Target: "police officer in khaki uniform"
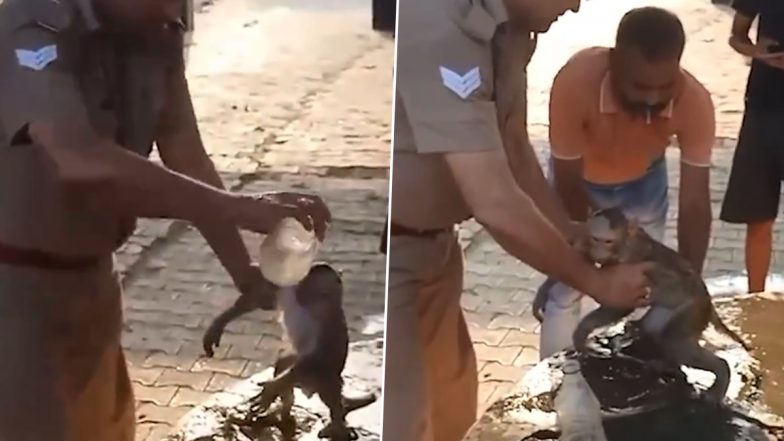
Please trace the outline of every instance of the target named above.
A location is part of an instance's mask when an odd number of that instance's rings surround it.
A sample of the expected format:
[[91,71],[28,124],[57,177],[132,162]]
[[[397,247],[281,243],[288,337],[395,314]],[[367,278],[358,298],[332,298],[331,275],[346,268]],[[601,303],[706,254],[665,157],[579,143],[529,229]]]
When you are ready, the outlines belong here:
[[[0,370],[0,440],[61,441],[128,441],[134,438],[134,400],[120,344],[121,320],[121,290],[111,254],[133,233],[136,217],[170,218],[191,221],[201,230],[242,292],[267,308],[274,308],[274,299],[265,297],[267,283],[251,262],[237,228],[266,233],[283,217],[293,216],[322,237],[331,214],[319,197],[290,193],[243,196],[226,192],[201,143],[185,78],[182,54],[181,0],[6,0],[0,3],[0,273],[0,346],[5,357]],[[146,159],[155,143],[167,169]]]
[[396,101],[390,234],[383,437],[385,441],[458,441],[464,437],[477,415],[477,372],[475,355],[460,304],[463,281],[463,258],[454,227],[473,216],[506,251],[540,271],[573,286],[578,286],[601,303],[629,306],[646,304],[648,263],[600,271],[584,262],[565,240],[581,229],[573,226],[551,192],[528,141],[526,129],[525,70],[536,43],[531,34],[545,31],[560,14],[579,8],[579,0],[399,0]]

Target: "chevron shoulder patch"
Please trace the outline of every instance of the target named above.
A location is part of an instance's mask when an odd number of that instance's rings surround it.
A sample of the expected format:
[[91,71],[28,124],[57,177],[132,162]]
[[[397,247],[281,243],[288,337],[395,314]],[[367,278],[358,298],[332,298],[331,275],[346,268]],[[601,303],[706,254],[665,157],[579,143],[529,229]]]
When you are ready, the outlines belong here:
[[53,45],[49,45],[36,50],[31,50],[17,49],[15,52],[19,65],[36,71],[41,71],[58,57],[57,46]]
[[481,77],[479,67],[476,67],[461,75],[452,70],[442,66],[440,68],[440,73],[443,85],[464,100],[480,87],[481,83]]

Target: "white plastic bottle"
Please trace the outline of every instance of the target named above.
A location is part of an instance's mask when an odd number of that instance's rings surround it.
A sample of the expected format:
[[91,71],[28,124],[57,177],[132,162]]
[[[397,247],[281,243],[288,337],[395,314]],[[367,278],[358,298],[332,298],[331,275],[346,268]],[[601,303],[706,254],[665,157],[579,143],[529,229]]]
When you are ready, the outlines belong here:
[[282,287],[290,287],[298,284],[308,273],[317,255],[320,244],[314,231],[307,231],[299,221],[293,218],[284,218],[263,241],[260,248],[259,265],[264,277],[275,285]]
[[562,383],[554,401],[561,433],[560,441],[608,441],[602,425],[600,404],[581,372],[578,360],[569,359],[564,362],[562,369],[564,375]]

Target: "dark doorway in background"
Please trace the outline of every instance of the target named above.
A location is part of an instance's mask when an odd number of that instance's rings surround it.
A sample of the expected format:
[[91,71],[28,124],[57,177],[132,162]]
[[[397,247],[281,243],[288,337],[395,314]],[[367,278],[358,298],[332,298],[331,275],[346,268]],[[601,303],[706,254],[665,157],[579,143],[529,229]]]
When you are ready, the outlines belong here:
[[372,25],[374,30],[385,32],[390,32],[394,33],[396,21],[396,0],[373,0],[372,12],[373,16]]

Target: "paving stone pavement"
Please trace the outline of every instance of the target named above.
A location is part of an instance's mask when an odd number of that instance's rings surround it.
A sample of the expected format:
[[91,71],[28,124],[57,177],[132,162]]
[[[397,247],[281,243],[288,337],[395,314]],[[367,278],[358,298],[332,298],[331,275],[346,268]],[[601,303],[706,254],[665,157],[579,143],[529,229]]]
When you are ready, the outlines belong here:
[[[617,24],[622,14],[634,7],[645,5],[658,5],[677,12],[687,32],[687,47],[682,63],[711,91],[717,110],[717,142],[711,175],[711,196],[715,220],[727,181],[743,107],[743,95],[748,68],[742,58],[730,50],[726,43],[732,16],[726,9],[714,7],[708,0],[627,0],[623,2],[584,1],[580,13],[565,15],[544,35],[539,38],[537,50],[529,67],[529,132],[542,164],[547,151],[547,104],[552,78],[571,54],[583,47],[598,45],[612,45]],[[530,306],[535,290],[543,280],[543,276],[504,253],[475,221],[461,226],[461,237],[467,260],[466,290],[462,302],[467,314],[479,362],[480,375],[480,414],[491,404],[506,393],[538,359],[538,324],[531,314]],[[705,276],[709,277],[744,270],[743,248],[745,233],[743,228],[714,220]],[[677,149],[672,148],[667,154],[670,184],[670,211],[668,221],[667,242],[674,247],[676,230],[679,157]],[[784,270],[784,228],[781,221],[776,224],[773,271]]]
[[[190,56],[190,81],[205,140],[227,183],[248,192],[268,188],[306,188],[322,190],[339,215],[323,256],[347,270],[347,308],[354,338],[379,334],[383,302],[383,257],[375,253],[386,205],[386,149],[389,127],[392,44],[369,31],[369,10],[329,6],[316,10],[298,1],[288,8],[262,1],[222,0],[197,18],[196,44]],[[280,329],[271,316],[259,312],[233,325],[215,360],[202,360],[198,342],[206,322],[235,297],[227,278],[196,232],[166,221],[142,222],[138,232],[117,257],[128,274],[125,341],[139,404],[139,440],[159,440],[182,414],[212,393],[264,367],[281,344]],[[584,2],[581,13],[564,17],[542,38],[529,70],[529,129],[540,156],[546,151],[547,97],[553,75],[573,51],[586,45],[611,44],[616,22],[626,9],[643,4],[660,4],[679,13],[690,37],[683,63],[711,90],[716,104],[720,140],[712,172],[712,194],[715,215],[723,193],[742,108],[742,96],[747,70],[744,60],[726,47],[730,15],[702,0],[628,0],[624,2]],[[530,301],[541,276],[503,253],[477,224],[468,222],[461,231],[468,262],[464,301],[480,363],[480,411],[505,392],[538,358],[537,324],[530,315]],[[742,269],[743,230],[715,221],[706,275]],[[674,202],[677,195],[677,151],[668,153]],[[784,263],[784,239],[777,239],[775,269]],[[668,239],[673,240],[677,205],[672,205]],[[296,36],[289,23],[300,23],[310,34]],[[259,238],[247,237],[251,247]]]
[[[343,271],[345,282],[345,308],[353,341],[374,338],[383,335],[385,257],[376,251],[387,208],[393,42],[372,32],[370,6],[357,2],[278,2],[263,0],[219,0],[196,16],[194,43],[189,52],[189,82],[204,141],[227,186],[239,191],[252,193],[274,190],[304,190],[322,194],[333,212],[334,221],[319,258],[330,262]],[[178,222],[144,219],[128,244],[118,254],[118,263],[125,277],[125,329],[123,338],[137,401],[137,441],[161,441],[186,412],[218,391],[269,366],[284,343],[276,315],[257,311],[230,325],[215,358],[204,359],[200,341],[208,323],[238,296],[229,278],[197,230]],[[246,243],[254,256],[262,238],[246,233]]]

